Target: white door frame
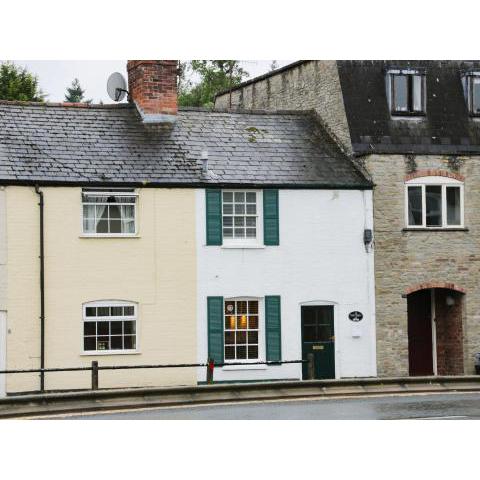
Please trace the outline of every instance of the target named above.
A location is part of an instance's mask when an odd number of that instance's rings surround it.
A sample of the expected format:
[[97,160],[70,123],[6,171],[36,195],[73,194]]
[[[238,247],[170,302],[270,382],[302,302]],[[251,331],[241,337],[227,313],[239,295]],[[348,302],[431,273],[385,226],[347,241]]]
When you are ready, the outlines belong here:
[[435,289],[431,288],[431,321],[432,341],[432,345],[433,367],[433,374],[438,376],[437,361],[437,343],[436,324],[436,320],[435,297]]
[[[6,370],[6,329],[7,321],[6,323],[7,315],[5,311],[0,311],[0,370]],[[0,375],[0,397],[6,396],[6,375]]]

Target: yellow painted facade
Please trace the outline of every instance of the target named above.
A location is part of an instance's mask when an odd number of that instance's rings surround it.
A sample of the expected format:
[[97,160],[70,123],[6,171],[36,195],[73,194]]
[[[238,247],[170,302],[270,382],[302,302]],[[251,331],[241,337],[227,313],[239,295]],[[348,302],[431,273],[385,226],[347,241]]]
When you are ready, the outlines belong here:
[[[45,367],[89,366],[93,359],[104,365],[196,363],[196,274],[195,239],[195,189],[142,188],[138,190],[137,223],[138,235],[133,238],[82,238],[82,212],[81,187],[44,187],[45,206],[45,326]],[[38,368],[40,364],[39,214],[38,198],[33,187],[7,186],[6,192],[7,267],[7,368]],[[137,354],[84,355],[82,305],[88,301],[119,300],[138,303],[137,336]],[[196,384],[196,373],[194,368],[100,371],[100,387],[187,385]],[[46,389],[90,388],[90,372],[46,373]],[[9,375],[7,382],[7,392],[31,391],[39,388],[39,374]]]

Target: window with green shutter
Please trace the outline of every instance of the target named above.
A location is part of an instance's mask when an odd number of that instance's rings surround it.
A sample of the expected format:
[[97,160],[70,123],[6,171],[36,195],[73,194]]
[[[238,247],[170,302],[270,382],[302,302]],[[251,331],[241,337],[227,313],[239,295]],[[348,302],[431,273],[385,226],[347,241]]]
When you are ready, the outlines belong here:
[[207,245],[222,245],[222,204],[221,189],[206,189],[206,241]]
[[223,339],[224,335],[224,328],[223,324],[224,314],[224,304],[223,297],[218,296],[207,297],[208,336],[208,357],[214,360],[215,363],[223,363],[224,359],[224,343]]
[[280,296],[265,296],[265,310],[266,354],[266,361],[281,361],[281,307]]
[[265,189],[263,192],[263,208],[264,242],[265,245],[279,245],[279,197],[278,190],[274,189]]

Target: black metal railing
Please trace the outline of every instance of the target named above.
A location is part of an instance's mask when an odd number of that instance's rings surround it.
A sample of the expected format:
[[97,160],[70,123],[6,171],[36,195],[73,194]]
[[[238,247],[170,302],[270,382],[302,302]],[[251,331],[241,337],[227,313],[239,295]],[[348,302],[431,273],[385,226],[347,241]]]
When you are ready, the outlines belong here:
[[307,354],[308,360],[303,360],[268,361],[240,362],[230,362],[216,363],[210,360],[205,363],[164,364],[130,365],[99,365],[97,361],[92,361],[91,366],[77,367],[68,367],[29,369],[20,369],[0,370],[0,375],[5,374],[14,374],[39,373],[42,377],[45,373],[64,372],[72,372],[91,371],[91,389],[96,391],[99,387],[99,372],[102,370],[119,370],[142,369],[186,368],[207,368],[207,373],[206,378],[208,384],[213,384],[214,369],[225,366],[263,365],[272,366],[287,364],[307,364],[307,379],[314,379],[314,356],[311,354]]

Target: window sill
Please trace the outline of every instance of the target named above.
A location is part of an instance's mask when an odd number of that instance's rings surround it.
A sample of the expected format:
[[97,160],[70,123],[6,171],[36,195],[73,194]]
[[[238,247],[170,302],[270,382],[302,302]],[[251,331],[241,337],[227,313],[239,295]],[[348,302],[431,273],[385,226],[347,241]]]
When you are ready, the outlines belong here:
[[397,118],[401,117],[412,118],[422,118],[426,117],[426,113],[424,112],[401,112],[391,111],[391,116]]
[[222,367],[222,370],[228,371],[232,371],[239,370],[237,371],[248,370],[265,370],[267,369],[267,365],[258,365],[254,364],[252,365],[247,363],[243,365],[226,365]]
[[140,351],[136,350],[117,350],[115,351],[100,351],[94,352],[96,351],[86,352],[82,352],[81,351],[80,356],[98,356],[119,355],[137,355],[141,353]]
[[434,227],[430,228],[426,227],[421,227],[417,228],[413,227],[407,227],[402,229],[403,232],[414,232],[416,231],[423,232],[468,232],[469,230],[468,228],[464,227]]
[[79,235],[79,238],[141,238],[140,235],[136,234],[83,234]]

